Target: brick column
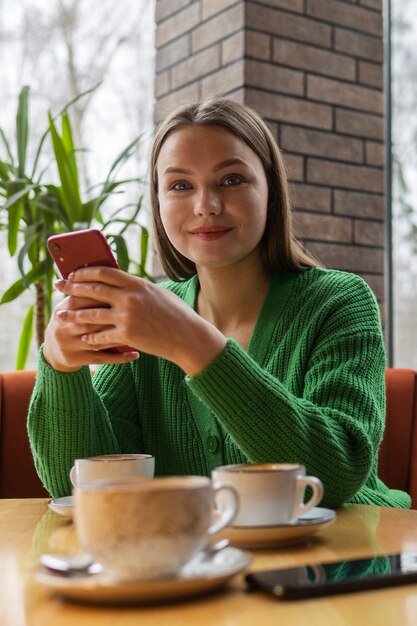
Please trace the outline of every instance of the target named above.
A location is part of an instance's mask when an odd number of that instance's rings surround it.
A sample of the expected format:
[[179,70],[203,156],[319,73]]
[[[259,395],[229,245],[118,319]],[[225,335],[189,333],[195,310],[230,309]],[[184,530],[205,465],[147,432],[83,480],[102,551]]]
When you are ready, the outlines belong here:
[[381,301],[383,300],[384,248],[384,160],[382,0],[156,0],[156,42],[155,121],[175,105],[206,96],[222,94],[252,106],[268,121],[285,155],[292,184],[297,233],[311,251],[327,266],[356,272],[365,278]]

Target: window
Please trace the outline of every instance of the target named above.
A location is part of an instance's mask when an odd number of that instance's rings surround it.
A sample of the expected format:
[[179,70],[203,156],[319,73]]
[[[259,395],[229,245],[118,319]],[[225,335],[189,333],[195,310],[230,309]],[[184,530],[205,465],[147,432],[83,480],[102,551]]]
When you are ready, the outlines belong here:
[[391,60],[392,82],[392,168],[393,258],[393,322],[394,366],[399,367],[409,367],[417,370],[416,336],[417,332],[417,52],[415,44],[417,37],[417,19],[414,0],[391,0],[391,35],[392,47]]
[[[28,153],[29,160],[34,158],[34,149],[47,126],[47,113],[49,109],[55,114],[68,102],[80,93],[98,85],[95,90],[78,101],[70,110],[71,120],[77,138],[76,145],[87,150],[79,154],[82,165],[82,178],[84,188],[103,180],[110,165],[122,149],[139,134],[143,135],[136,157],[128,162],[126,175],[146,177],[148,150],[153,128],[154,32],[154,2],[147,0],[99,0],[61,0],[51,3],[40,0],[0,0],[0,82],[2,86],[2,97],[0,103],[0,120],[10,142],[14,134],[14,121],[19,91],[24,84],[30,85],[30,126],[31,138]],[[34,294],[27,292],[14,301],[0,306],[0,332],[1,352],[0,367],[3,371],[15,368],[15,359],[22,321],[28,305],[34,301]],[[18,277],[15,259],[10,259],[7,250],[7,234],[0,230],[0,294]],[[35,367],[37,350],[34,344],[27,367]],[[55,165],[46,157],[44,166],[53,169]]]

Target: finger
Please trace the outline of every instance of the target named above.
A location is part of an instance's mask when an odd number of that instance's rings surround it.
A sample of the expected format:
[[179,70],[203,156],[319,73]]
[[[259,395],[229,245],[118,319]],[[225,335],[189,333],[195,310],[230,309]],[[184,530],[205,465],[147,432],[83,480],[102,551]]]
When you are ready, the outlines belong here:
[[83,335],[95,333],[100,332],[104,330],[107,330],[111,327],[101,325],[87,324],[69,324],[65,325],[65,329],[61,331],[63,333],[64,337],[67,336],[73,339],[80,339]]
[[85,353],[88,357],[88,364],[121,364],[130,362],[138,359],[140,355],[138,351],[115,352],[111,352],[104,350],[94,350]]
[[96,350],[102,350],[112,348],[121,345],[120,341],[114,341],[114,332],[111,328],[109,329],[101,329],[96,332],[92,332],[89,330],[85,333],[81,335],[81,341]]
[[67,309],[76,309],[95,308],[99,307],[103,308],[106,305],[91,298],[84,298],[73,296],[68,296],[64,301]]
[[108,286],[103,283],[78,282],[66,281],[62,279],[55,282],[55,286],[60,292],[70,296],[97,301],[101,303],[107,303],[115,301],[119,295],[115,291],[115,287]]
[[[72,309],[65,309],[57,311],[56,315],[58,319],[76,324],[95,324],[102,330],[103,325],[113,325],[114,319],[112,319],[112,311],[108,308],[96,307],[94,308]],[[93,329],[89,328],[86,332],[92,332]]]
[[103,266],[90,266],[86,268],[81,268],[71,273],[68,277],[68,282],[101,282],[116,287],[123,287],[128,286],[135,282],[142,281],[138,277],[134,277],[119,269],[116,269]]
[[77,353],[77,364],[81,366],[84,365],[117,364],[127,363],[135,360],[139,358],[140,354],[136,351],[116,352],[112,352],[104,350],[92,350],[88,351],[84,351],[81,353]]
[[58,310],[55,314],[55,316],[59,322],[59,325],[56,330],[56,331],[64,342],[66,338],[76,338],[88,333],[92,333],[102,331],[110,328],[110,325],[96,324],[90,324],[86,323],[82,324],[71,323],[60,319]]

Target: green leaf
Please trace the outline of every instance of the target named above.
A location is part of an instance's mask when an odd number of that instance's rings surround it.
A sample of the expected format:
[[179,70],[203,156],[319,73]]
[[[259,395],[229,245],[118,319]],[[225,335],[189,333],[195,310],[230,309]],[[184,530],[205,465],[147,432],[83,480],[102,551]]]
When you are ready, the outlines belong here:
[[20,90],[18,109],[16,117],[16,136],[18,160],[18,167],[19,177],[23,178],[25,173],[26,157],[28,137],[28,109],[29,87],[25,86]]
[[[129,203],[124,205],[120,207],[112,214],[109,217],[103,225],[104,229],[105,228],[115,222],[120,223],[126,224],[127,226],[131,225],[136,226],[140,226],[137,219],[142,206],[143,198],[142,195],[136,203]],[[132,215],[128,218],[117,218],[118,214],[128,208],[132,208],[133,206],[135,209]]]
[[45,272],[45,305],[46,319],[49,320],[52,314],[52,308],[53,286],[53,282],[54,276],[58,276],[57,270],[55,265],[50,255],[47,260],[47,266]]
[[105,182],[106,184],[111,178],[112,174],[118,166],[120,166],[130,158],[134,153],[134,149],[141,138],[141,135],[137,136],[117,157],[111,166]]
[[4,181],[8,181],[10,178],[10,174],[8,165],[5,162],[1,161],[0,162],[0,178]]
[[141,250],[140,259],[140,266],[142,270],[146,271],[146,264],[148,253],[149,234],[148,229],[142,226],[141,233],[141,239],[140,252]]
[[29,307],[24,319],[20,338],[18,348],[16,359],[16,370],[23,370],[25,367],[28,358],[30,346],[32,340],[33,334],[33,325],[34,307],[33,305]]
[[[9,197],[3,205],[2,208],[7,210],[8,214],[8,248],[10,256],[14,256],[17,248],[18,236],[20,222],[23,215],[24,206],[21,199],[28,194],[35,185],[29,185],[29,186],[14,193]],[[13,180],[9,185],[13,188],[19,188],[21,184]]]
[[66,151],[63,141],[59,135],[51,115],[49,114],[50,129],[55,157],[61,184],[62,200],[71,222],[81,221],[81,206],[80,192],[77,177],[73,174],[70,158]]
[[[79,94],[75,97],[62,108],[53,118],[53,120],[58,119],[68,108],[74,104],[79,100],[87,95],[92,93],[101,85],[102,81],[99,81],[97,84],[90,88]],[[42,136],[40,141],[38,147],[34,161],[33,169],[31,178],[34,178],[43,145],[50,131],[50,124]]]
[[39,186],[36,184],[32,184],[12,194],[7,200],[4,205],[3,204],[0,208],[5,209],[7,209],[23,198],[25,196],[33,189],[37,188]]
[[11,301],[15,299],[23,293],[27,288],[31,284],[32,284],[38,280],[43,276],[45,269],[45,262],[43,261],[29,272],[26,276],[26,280],[24,283],[23,279],[19,279],[8,288],[4,293],[0,301],[0,305]]
[[11,151],[10,144],[9,144],[5,135],[4,131],[0,128],[0,136],[2,140],[5,147],[6,151],[12,165],[13,164],[14,166],[14,158]]
[[23,212],[23,205],[20,201],[13,206],[8,208],[8,248],[10,256],[14,256],[16,252],[18,241],[19,226],[20,222]]
[[130,261],[129,256],[128,249],[125,241],[123,237],[119,235],[112,235],[111,238],[115,245],[116,249],[116,255],[118,263],[120,267],[123,271],[128,271]]
[[19,252],[18,259],[18,267],[22,277],[23,283],[27,282],[26,274],[24,270],[24,262],[27,255],[34,267],[39,262],[39,254],[37,242],[40,237],[40,230],[41,224],[35,223],[26,228],[24,235],[25,235],[25,240],[23,245]]
[[115,191],[120,184],[116,182],[112,183],[105,182],[101,193],[95,198],[89,201],[83,205],[83,210],[87,216],[89,216],[91,220],[95,219],[97,214],[101,207],[108,198],[108,197],[117,193],[124,193]]
[[81,98],[83,98],[88,95],[91,94],[99,88],[103,81],[101,80],[92,87],[82,92],[69,101],[59,113],[58,115],[62,115],[65,111],[73,105],[77,103]]
[[109,194],[113,192],[114,189],[122,183],[115,181],[111,181],[111,178],[117,167],[120,166],[130,158],[134,152],[135,147],[141,138],[141,134],[133,140],[117,157],[110,167],[108,174],[103,184],[102,190],[100,194],[95,200],[96,204],[93,210],[93,217]]
[[[142,203],[142,198],[140,198],[138,203],[129,203],[117,208],[113,213],[111,213],[106,221],[106,226],[112,223],[116,219],[119,214],[127,208],[135,207],[135,212],[133,216],[128,220],[135,223],[135,218],[138,214],[140,209],[141,201]],[[120,218],[120,220],[125,222],[127,218]]]
[[[62,232],[67,231],[72,229],[72,222],[67,214],[64,206],[63,206],[61,190],[60,188],[54,185],[46,185],[47,192],[50,196],[55,198],[56,202],[56,220],[61,222]],[[51,202],[48,202],[48,206],[52,208],[53,204],[51,199]]]
[[72,174],[72,178],[74,182],[75,187],[79,190],[79,183],[78,170],[76,156],[76,151],[74,146],[73,137],[71,126],[67,110],[62,115],[61,121],[62,125],[62,142],[68,156],[68,159]]

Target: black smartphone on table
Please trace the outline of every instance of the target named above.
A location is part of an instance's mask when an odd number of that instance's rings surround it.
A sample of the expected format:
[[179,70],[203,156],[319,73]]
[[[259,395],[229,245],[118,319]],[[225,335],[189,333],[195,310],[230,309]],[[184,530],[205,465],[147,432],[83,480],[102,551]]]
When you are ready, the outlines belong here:
[[311,564],[299,567],[284,569],[275,569],[259,571],[248,574],[245,578],[250,588],[261,590],[278,598],[289,599],[309,598],[406,584],[417,583],[417,552],[403,552],[394,554],[328,563]]
[[[80,268],[94,266],[102,266],[111,267],[116,269],[120,268],[107,240],[103,233],[96,229],[84,229],[51,236],[47,239],[47,246],[48,250],[63,278],[67,279],[70,273]],[[109,352],[122,352],[131,351],[134,349],[127,346],[117,346],[106,350]]]

